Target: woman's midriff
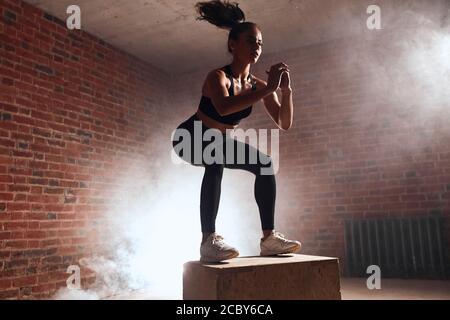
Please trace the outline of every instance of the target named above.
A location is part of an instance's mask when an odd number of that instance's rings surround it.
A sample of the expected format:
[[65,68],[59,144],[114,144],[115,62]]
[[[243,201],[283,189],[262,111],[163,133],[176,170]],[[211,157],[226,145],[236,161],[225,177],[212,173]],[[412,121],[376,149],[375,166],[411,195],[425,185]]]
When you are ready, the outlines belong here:
[[197,117],[201,120],[206,127],[211,128],[217,129],[221,131],[224,135],[226,133],[226,129],[233,130],[239,125],[237,125],[225,124],[217,121],[204,114],[199,108],[196,113]]

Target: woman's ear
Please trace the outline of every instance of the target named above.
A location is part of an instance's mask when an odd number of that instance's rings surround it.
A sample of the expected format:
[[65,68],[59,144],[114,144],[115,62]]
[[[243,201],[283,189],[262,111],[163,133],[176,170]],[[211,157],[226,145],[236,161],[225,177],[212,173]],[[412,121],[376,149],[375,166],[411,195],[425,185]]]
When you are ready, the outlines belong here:
[[235,42],[232,40],[230,40],[229,45],[230,50],[233,51],[234,50]]

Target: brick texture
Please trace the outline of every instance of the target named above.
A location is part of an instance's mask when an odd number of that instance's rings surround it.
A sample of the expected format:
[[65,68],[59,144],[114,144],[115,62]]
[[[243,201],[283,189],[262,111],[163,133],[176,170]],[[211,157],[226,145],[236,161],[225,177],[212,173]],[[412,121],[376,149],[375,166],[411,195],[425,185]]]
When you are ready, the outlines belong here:
[[[280,131],[279,167],[277,178],[276,227],[288,235],[303,242],[303,253],[337,257],[341,258],[341,272],[345,266],[344,243],[344,219],[366,217],[396,217],[438,214],[444,217],[444,241],[448,248],[450,244],[450,131],[447,127],[449,102],[429,102],[440,111],[433,114],[426,112],[430,121],[422,126],[415,116],[419,111],[409,108],[415,101],[406,101],[393,96],[392,83],[380,83],[378,63],[363,63],[355,57],[376,51],[381,41],[390,41],[381,35],[372,42],[366,42],[362,39],[344,39],[306,46],[298,49],[271,55],[263,54],[262,58],[250,71],[262,79],[267,80],[265,72],[271,65],[283,61],[289,65],[293,90],[294,112],[294,124],[288,131]],[[180,111],[180,120],[192,114],[196,109],[200,98],[201,86],[208,70],[198,71],[194,71],[178,78],[176,105]],[[254,104],[252,115],[241,122],[240,128],[277,129],[261,102]],[[254,201],[251,192],[248,201]],[[193,85],[185,86],[188,80]]]
[[[111,46],[100,39],[80,30],[69,31],[63,22],[22,1],[0,0],[0,299],[18,298],[22,299],[50,297],[59,288],[66,285],[67,267],[78,262],[81,257],[97,252],[108,239],[104,222],[105,204],[114,200],[108,190],[113,187],[115,177],[125,174],[129,159],[145,161],[155,149],[153,133],[174,126],[166,125],[167,95],[165,89],[170,77],[156,68]],[[93,283],[93,274],[82,269],[83,284]]]
[[[414,102],[400,99],[392,94],[390,87],[399,83],[388,83],[378,88],[373,88],[380,80],[376,61],[360,63],[352,56],[359,52],[366,54],[385,40],[381,34],[375,41],[364,45],[364,40],[344,39],[309,46],[271,57],[262,64],[270,65],[284,60],[291,68],[294,91],[294,123],[290,130],[280,134],[280,168],[278,178],[277,220],[280,227],[288,233],[302,240],[305,253],[339,257],[344,269],[344,219],[362,217],[399,217],[438,214],[444,217],[444,241],[448,249],[450,244],[450,215],[449,186],[450,176],[449,145],[450,131],[447,127],[449,102],[435,101],[439,111],[431,115],[427,124],[421,125],[410,106]],[[249,127],[275,128],[261,106],[245,125]]]
[[[130,159],[150,160],[161,149],[160,136],[168,137],[176,125],[194,113],[200,99],[201,85],[208,70],[198,70],[174,77],[117,49],[84,31],[69,31],[61,21],[21,1],[0,0],[0,299],[47,298],[65,284],[67,267],[86,255],[99,250],[107,240],[106,205],[114,201],[114,195],[107,191],[115,186],[115,178],[126,172]],[[341,39],[272,55],[264,55],[251,72],[265,80],[264,68],[282,60],[290,65],[295,108],[294,123],[290,130],[280,133],[280,168],[277,175],[277,198],[276,219],[277,229],[302,241],[304,253],[339,257],[344,267],[343,220],[350,217],[404,216],[440,213],[445,219],[444,233],[446,244],[450,246],[450,134],[445,123],[446,116],[432,118],[436,120],[429,127],[408,121],[407,106],[394,98],[387,87],[369,91],[366,83],[376,83],[372,71],[375,65],[363,66],[349,62],[349,53],[363,49],[354,41]],[[242,128],[276,128],[259,101],[250,117],[242,121]],[[159,169],[149,164],[141,174],[151,174]],[[94,278],[88,272],[82,281],[88,285]]]

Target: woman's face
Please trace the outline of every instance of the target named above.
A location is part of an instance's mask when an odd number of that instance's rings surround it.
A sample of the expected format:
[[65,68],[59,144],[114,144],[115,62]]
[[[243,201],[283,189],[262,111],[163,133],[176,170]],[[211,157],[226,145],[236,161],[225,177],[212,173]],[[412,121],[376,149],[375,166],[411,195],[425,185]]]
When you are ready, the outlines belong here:
[[231,46],[233,51],[233,55],[239,60],[245,62],[252,63],[256,63],[262,52],[262,37],[261,33],[257,27],[254,27],[249,30],[241,34],[240,35],[238,41],[231,40]]

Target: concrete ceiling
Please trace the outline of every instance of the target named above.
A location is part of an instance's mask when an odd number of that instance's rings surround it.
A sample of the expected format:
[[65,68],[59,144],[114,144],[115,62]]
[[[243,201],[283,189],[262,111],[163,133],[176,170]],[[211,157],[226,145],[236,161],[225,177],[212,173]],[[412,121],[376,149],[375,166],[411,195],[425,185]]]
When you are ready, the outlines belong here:
[[[212,25],[205,21],[197,21],[194,7],[196,0],[37,0],[24,0],[63,20],[67,19],[66,8],[73,3],[80,5],[82,29],[125,51],[150,63],[171,74],[178,74],[201,68],[215,66],[232,60],[226,49],[227,32]],[[368,15],[366,11],[369,4],[379,4],[382,10],[382,23],[385,27],[399,21],[399,16],[407,12],[411,14],[448,25],[450,0],[434,0],[430,1],[416,0],[338,0],[239,0],[240,8],[246,13],[246,20],[258,23],[261,28],[264,42],[263,55],[291,49],[311,44],[367,32],[366,21]]]

